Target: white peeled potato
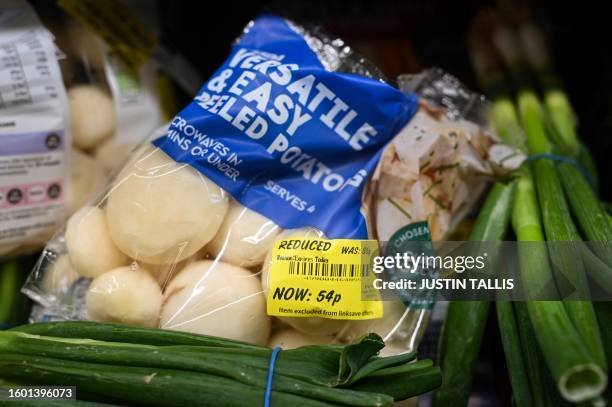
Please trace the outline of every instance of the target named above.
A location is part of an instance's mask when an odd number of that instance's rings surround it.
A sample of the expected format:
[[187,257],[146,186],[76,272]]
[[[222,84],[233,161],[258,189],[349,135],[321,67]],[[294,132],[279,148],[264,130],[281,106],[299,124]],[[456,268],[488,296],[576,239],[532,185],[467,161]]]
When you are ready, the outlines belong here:
[[69,103],[71,122],[71,135],[73,144],[77,147],[86,150],[93,148],[115,133],[116,127],[116,118],[115,107],[111,97],[99,87],[92,85],[78,85],[70,88],[67,92]]
[[[311,335],[330,335],[335,334],[342,330],[348,321],[343,320],[331,319],[316,317],[278,317],[281,321],[302,332]],[[276,241],[283,239],[294,238],[325,238],[324,234],[320,231],[314,228],[306,227],[307,228],[293,229],[283,231],[275,240]],[[272,247],[264,260],[261,275],[262,285],[267,299],[269,287],[269,274],[271,261]]]
[[136,267],[125,266],[110,271],[99,276],[93,280],[86,294],[86,301],[88,317],[96,321],[116,322],[148,327],[156,327],[159,319],[159,314],[162,303],[162,295],[160,287],[155,280],[146,270]]
[[228,209],[228,198],[226,193],[215,184],[189,165],[177,163],[159,149],[150,147],[143,150],[140,158],[129,162],[119,175],[109,194],[106,211],[110,232],[114,242],[122,251],[137,261],[154,264],[167,264],[176,263],[194,254],[209,242],[217,232]]
[[101,189],[106,185],[107,178],[104,168],[96,160],[72,147],[70,157],[70,179],[71,185],[67,205],[70,214],[74,213],[86,203],[92,196],[92,194]]
[[110,270],[127,264],[129,260],[114,244],[109,233],[104,210],[93,206],[85,206],[75,213],[68,221],[65,234],[65,239],[71,264],[80,275],[87,277],[94,278]]
[[271,323],[266,311],[266,304],[259,279],[248,270],[222,262],[203,260],[189,264],[174,278],[166,289],[160,323],[160,328],[198,333],[244,341],[259,344],[266,344],[269,336]]
[[135,145],[132,143],[120,143],[114,138],[109,138],[97,147],[93,153],[95,158],[104,168],[108,172],[118,169],[127,162],[131,152]]
[[321,345],[333,343],[335,339],[331,336],[319,336],[309,335],[290,328],[285,328],[280,330],[272,335],[268,342],[268,346],[272,348],[279,346],[283,349],[293,349],[304,346],[311,345]]
[[207,247],[210,254],[226,262],[243,267],[251,267],[261,264],[281,230],[275,223],[263,216],[243,206],[236,201],[232,201],[227,214],[219,230]]
[[67,292],[72,285],[80,276],[74,269],[71,264],[68,255],[63,254],[57,257],[51,266],[46,270],[41,282],[41,287],[45,292],[55,294],[62,294]]
[[177,276],[185,266],[200,259],[197,253],[188,258],[181,261],[177,263],[167,264],[154,264],[140,263],[142,267],[148,271],[156,280],[162,289],[163,290],[175,276]]

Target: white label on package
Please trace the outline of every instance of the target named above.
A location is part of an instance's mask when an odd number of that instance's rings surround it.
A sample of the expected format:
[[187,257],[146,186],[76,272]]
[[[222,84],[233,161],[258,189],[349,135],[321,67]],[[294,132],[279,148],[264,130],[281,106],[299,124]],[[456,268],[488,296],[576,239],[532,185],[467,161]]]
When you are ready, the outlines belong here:
[[8,0],[0,8],[0,255],[9,252],[23,244],[34,244],[50,234],[62,215],[67,194],[69,170],[68,164],[69,140],[67,129],[68,117],[67,99],[56,55],[53,37],[42,25],[32,9],[25,1]]
[[105,67],[106,77],[112,91],[117,117],[117,131],[115,141],[119,144],[135,144],[141,142],[143,135],[149,134],[162,125],[162,115],[155,89],[155,74],[153,66],[149,63],[144,64],[138,71],[128,70],[117,57],[109,53]]

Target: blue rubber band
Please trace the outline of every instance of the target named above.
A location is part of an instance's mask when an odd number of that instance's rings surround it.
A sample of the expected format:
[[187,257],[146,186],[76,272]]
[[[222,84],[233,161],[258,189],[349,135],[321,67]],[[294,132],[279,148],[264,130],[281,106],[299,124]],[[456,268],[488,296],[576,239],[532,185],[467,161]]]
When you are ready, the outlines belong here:
[[275,347],[272,352],[270,357],[269,364],[268,372],[267,381],[264,400],[264,407],[270,407],[270,402],[272,389],[273,377],[274,369],[276,361],[278,355],[282,349],[279,347]]
[[565,156],[555,154],[547,153],[542,153],[540,154],[536,154],[530,155],[526,158],[525,162],[534,161],[542,159],[546,159],[554,161],[566,163],[572,165],[579,170],[579,171],[585,178],[593,190],[593,191],[598,192],[594,181],[589,172],[577,161]]
[[0,322],[0,330],[7,330],[13,327],[13,324],[8,323],[4,322]]

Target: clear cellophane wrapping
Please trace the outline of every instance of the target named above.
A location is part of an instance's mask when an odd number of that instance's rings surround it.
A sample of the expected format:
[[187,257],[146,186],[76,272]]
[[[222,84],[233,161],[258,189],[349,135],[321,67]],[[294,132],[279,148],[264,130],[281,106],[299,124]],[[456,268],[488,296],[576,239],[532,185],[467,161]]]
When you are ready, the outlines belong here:
[[[270,317],[266,311],[271,246],[279,239],[293,237],[326,237],[314,228],[283,230],[272,221],[238,203],[227,193],[189,165],[177,163],[149,142],[165,132],[163,126],[136,149],[99,199],[81,208],[48,244],[24,291],[42,305],[32,319],[91,319],[194,332],[273,346],[294,347],[308,344],[346,343],[367,332],[377,332],[387,341],[386,354],[395,354],[415,349],[427,324],[427,314],[398,300],[385,301],[383,318],[358,321],[336,320],[314,317]],[[386,241],[394,230],[418,220],[429,220],[433,239],[442,239],[475,202],[489,181],[507,170],[498,162],[492,162],[490,152],[498,143],[479,119],[475,121],[464,112],[452,116],[448,107],[436,103],[430,92],[423,99],[418,113],[387,147],[364,195],[362,207],[369,219],[371,237]],[[319,30],[310,30],[293,25],[323,62],[326,69],[357,73],[384,80],[377,70],[357,55],[339,39],[330,37]],[[415,80],[401,80],[402,90],[422,93],[426,86],[440,80],[440,71],[426,71],[415,88]]]

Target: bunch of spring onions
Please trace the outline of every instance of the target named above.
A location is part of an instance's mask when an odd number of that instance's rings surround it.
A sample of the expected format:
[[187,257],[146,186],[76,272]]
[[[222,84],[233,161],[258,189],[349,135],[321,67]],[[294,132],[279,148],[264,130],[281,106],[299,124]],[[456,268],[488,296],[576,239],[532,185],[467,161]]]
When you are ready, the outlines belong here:
[[268,377],[272,350],[266,347],[202,335],[157,329],[80,321],[76,322],[54,322],[24,325],[0,332],[0,381],[13,384],[75,386],[78,400],[117,405],[178,406],[263,406],[266,390],[270,388],[270,406],[392,406],[394,402],[432,390],[440,384],[440,372],[431,360],[416,360],[415,352],[387,357],[376,356],[386,344],[375,334],[369,334],[348,345],[312,345],[280,352],[276,358],[271,386]]
[[[496,195],[497,186],[492,190],[477,223],[499,224],[503,216],[491,214],[490,207],[502,207],[510,218],[518,242],[531,242],[519,246],[520,275],[525,287],[540,293],[546,289],[546,282],[555,281],[559,287],[564,282],[576,290],[576,298],[559,301],[496,302],[496,310],[515,404],[523,406],[555,406],[570,402],[594,404],[600,401],[608,383],[608,367],[612,353],[612,303],[587,302],[590,278],[609,291],[612,283],[612,227],[608,216],[594,191],[597,177],[590,156],[579,141],[569,100],[555,78],[544,47],[545,43],[532,24],[525,22],[516,29],[503,21],[495,10],[486,9],[475,19],[470,41],[473,64],[483,88],[492,101],[491,118],[494,129],[504,141],[534,158],[522,166],[507,183],[515,188],[511,204],[506,203],[508,196]],[[443,372],[443,381],[435,396],[435,406],[466,405],[485,322],[488,305],[483,302],[451,303],[440,343],[439,362]],[[503,239],[506,228],[499,227],[496,236],[473,235],[479,240]],[[595,242],[592,251],[579,241]],[[547,245],[546,241],[564,243]]]

